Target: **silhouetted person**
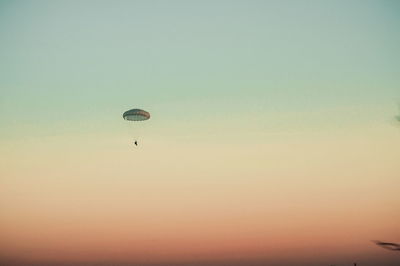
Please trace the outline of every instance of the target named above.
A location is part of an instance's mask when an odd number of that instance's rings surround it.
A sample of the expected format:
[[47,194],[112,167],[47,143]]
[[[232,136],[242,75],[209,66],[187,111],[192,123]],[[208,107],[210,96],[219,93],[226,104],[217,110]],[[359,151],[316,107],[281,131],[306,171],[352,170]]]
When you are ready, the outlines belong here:
[[137,147],[138,144],[136,140],[135,141],[134,143]]

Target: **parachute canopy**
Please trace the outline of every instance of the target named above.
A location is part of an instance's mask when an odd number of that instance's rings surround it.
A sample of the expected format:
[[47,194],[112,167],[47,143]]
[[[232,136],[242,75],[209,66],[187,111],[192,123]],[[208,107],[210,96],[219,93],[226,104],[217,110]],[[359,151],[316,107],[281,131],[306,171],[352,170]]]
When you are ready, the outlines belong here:
[[386,249],[394,251],[400,251],[400,244],[394,243],[385,242],[377,241],[372,241],[374,242],[378,245]]
[[150,118],[150,114],[147,112],[143,110],[139,109],[132,109],[123,113],[123,117],[125,120],[134,121],[140,121],[147,120]]

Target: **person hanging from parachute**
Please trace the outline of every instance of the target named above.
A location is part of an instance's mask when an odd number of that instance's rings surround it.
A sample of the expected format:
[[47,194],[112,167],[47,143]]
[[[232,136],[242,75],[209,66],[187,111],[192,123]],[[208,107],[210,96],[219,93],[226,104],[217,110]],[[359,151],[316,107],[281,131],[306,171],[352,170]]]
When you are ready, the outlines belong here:
[[[123,116],[124,120],[131,121],[144,121],[149,119],[150,117],[150,113],[141,109],[132,109],[123,113]],[[134,145],[138,146],[138,143],[136,139],[134,142]]]

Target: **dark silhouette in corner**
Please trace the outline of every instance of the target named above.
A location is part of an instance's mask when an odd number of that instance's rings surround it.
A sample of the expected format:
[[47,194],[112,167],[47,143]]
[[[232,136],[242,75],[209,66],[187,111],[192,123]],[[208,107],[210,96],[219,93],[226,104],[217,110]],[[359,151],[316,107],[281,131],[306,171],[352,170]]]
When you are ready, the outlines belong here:
[[376,240],[374,241],[373,241],[376,245],[381,246],[383,248],[394,251],[400,251],[400,244],[395,243],[383,242]]

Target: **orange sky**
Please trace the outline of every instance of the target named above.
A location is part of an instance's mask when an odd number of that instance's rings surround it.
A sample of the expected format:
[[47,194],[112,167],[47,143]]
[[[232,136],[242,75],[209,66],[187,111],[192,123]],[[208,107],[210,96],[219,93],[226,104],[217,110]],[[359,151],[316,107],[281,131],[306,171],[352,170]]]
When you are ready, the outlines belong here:
[[247,144],[231,145],[229,139],[216,143],[209,139],[196,144],[145,138],[146,143],[134,150],[123,139],[97,136],[95,140],[89,135],[47,137],[39,141],[33,138],[20,142],[9,142],[2,147],[7,156],[2,165],[2,189],[1,252],[3,257],[31,261],[98,262],[173,263],[194,261],[207,263],[240,262],[296,262],[351,261],[357,259],[366,263],[373,258],[389,261],[396,257],[386,250],[378,248],[369,240],[379,239],[396,241],[399,237],[398,224],[400,217],[398,210],[397,175],[400,141],[393,141],[396,131],[370,130],[367,136],[350,137],[342,133],[324,133],[311,138],[300,135],[273,138],[260,144],[250,138]]

